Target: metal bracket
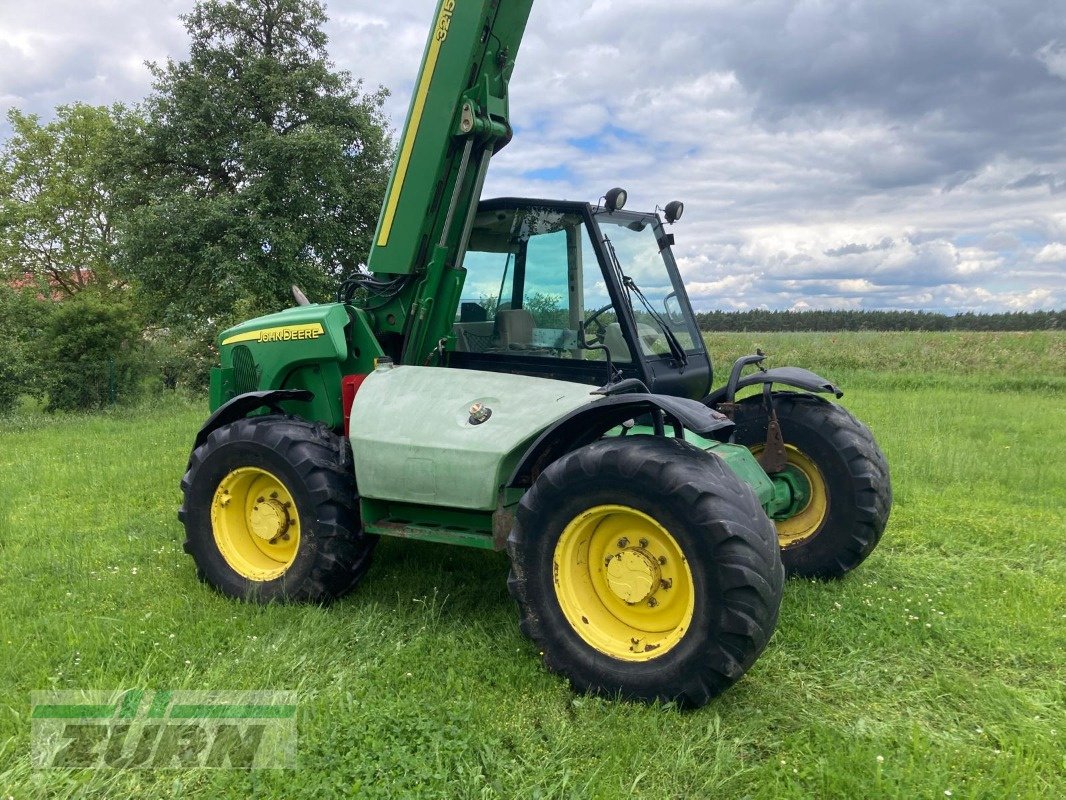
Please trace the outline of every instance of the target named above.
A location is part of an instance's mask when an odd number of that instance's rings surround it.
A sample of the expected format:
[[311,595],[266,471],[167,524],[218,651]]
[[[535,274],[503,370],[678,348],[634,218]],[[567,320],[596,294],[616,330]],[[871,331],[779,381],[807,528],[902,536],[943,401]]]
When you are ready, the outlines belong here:
[[764,384],[762,392],[763,405],[768,417],[767,436],[766,442],[763,450],[756,459],[767,474],[774,474],[782,472],[787,465],[787,456],[782,432],[773,402],[773,397],[770,384]]
[[775,410],[771,409],[769,422],[767,430],[767,437],[764,449],[757,457],[757,461],[767,474],[775,474],[783,471],[787,465],[787,456],[781,428]]
[[473,108],[470,102],[464,102],[461,108],[460,116],[459,129],[457,135],[461,136],[470,134],[474,130],[475,124],[475,116]]

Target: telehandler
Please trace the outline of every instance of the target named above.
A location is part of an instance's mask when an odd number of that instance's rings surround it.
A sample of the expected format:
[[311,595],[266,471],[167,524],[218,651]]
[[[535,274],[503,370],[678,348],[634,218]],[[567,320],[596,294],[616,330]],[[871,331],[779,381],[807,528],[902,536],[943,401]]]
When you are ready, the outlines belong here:
[[837,386],[803,368],[764,369],[762,353],[738,360],[724,387],[712,393],[712,366],[672,253],[672,226],[685,210],[675,201],[659,213],[626,211],[626,191],[614,188],[594,204],[534,199],[479,200],[491,158],[511,140],[507,89],[533,0],[440,0],[367,265],[344,284],[334,303],[312,304],[297,290],[295,307],[227,329],[219,338],[220,363],[211,376],[211,415],[197,435],[182,485],[186,547],[202,579],[226,595],[260,601],[327,602],[352,590],[366,574],[378,537],[392,536],[508,552],[511,565],[508,586],[520,609],[521,629],[538,647],[548,668],[567,677],[577,691],[699,707],[737,681],[763,651],[776,625],[785,574],[819,578],[841,577],[871,554],[884,529],[892,502],[888,466],[868,428],[823,395],[842,396]]

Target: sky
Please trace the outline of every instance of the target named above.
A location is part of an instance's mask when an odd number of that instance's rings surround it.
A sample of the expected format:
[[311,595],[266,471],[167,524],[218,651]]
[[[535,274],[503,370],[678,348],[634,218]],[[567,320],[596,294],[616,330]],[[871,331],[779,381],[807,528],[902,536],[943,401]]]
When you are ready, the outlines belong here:
[[[1066,3],[1061,0],[692,0],[536,0],[510,90],[515,139],[494,161],[485,196],[512,195],[595,201],[613,185],[629,189],[629,207],[645,211],[678,198],[686,203],[686,216],[675,227],[676,253],[696,310],[845,308],[914,309],[950,312],[1066,308]],[[187,40],[178,15],[192,8],[192,0],[0,0],[0,113],[13,106],[48,117],[57,104],[135,102],[151,89],[145,61],[184,56]],[[331,58],[370,87],[385,85],[392,93],[386,109],[396,131],[401,131],[436,0],[326,0]]]

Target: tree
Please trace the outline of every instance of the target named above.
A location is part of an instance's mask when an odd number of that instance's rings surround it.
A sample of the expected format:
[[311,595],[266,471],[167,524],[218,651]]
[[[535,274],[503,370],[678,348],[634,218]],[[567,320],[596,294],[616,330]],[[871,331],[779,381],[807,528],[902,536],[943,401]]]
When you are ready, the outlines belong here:
[[125,211],[122,223],[122,263],[138,279],[159,319],[195,323],[229,317],[237,305],[266,312],[290,303],[289,285],[300,284],[310,296],[325,299],[345,273],[366,259],[388,177],[392,146],[381,109],[386,91],[364,94],[348,73],[335,71],[326,54],[325,13],[318,0],[202,0],[183,20],[191,40],[189,60],[152,66],[156,89],[145,105],[146,121],[127,130],[130,144],[122,161]]
[[16,407],[21,395],[39,393],[39,372],[36,368],[39,360],[39,349],[42,330],[47,321],[52,304],[38,298],[36,289],[31,288],[16,290],[0,282],[0,331],[4,332],[0,346],[0,414],[7,413]]
[[115,119],[126,113],[119,107],[112,109],[77,104],[58,108],[54,122],[42,125],[39,118],[13,109],[7,115],[14,132],[0,152],[0,277],[8,286],[39,286],[43,294],[70,297],[94,281],[102,290],[113,285],[112,263],[115,241],[113,218],[114,196],[107,177],[107,164],[116,129]]

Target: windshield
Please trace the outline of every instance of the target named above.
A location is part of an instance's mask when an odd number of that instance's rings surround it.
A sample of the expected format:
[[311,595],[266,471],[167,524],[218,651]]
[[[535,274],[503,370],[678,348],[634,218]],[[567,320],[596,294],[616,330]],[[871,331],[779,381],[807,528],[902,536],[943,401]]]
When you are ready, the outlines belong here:
[[660,246],[659,236],[664,235],[654,216],[600,213],[597,220],[609,251],[614,248],[622,274],[621,278],[627,286],[626,293],[638,325],[640,345],[646,356],[671,355],[670,343],[661,326],[667,326],[684,352],[702,351],[697,329],[691,317],[681,282],[666,245]]

